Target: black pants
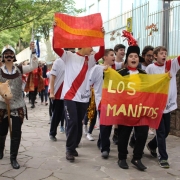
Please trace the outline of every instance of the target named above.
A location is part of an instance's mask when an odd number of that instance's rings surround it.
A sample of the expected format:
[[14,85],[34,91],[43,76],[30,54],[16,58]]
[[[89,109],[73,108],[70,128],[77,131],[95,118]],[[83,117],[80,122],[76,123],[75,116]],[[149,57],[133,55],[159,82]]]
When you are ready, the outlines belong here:
[[55,137],[57,133],[57,128],[59,124],[60,120],[61,122],[61,126],[65,125],[64,124],[64,115],[63,117],[64,111],[64,104],[63,100],[59,100],[55,99],[54,101],[53,99],[53,106],[52,108],[53,112],[51,120],[50,131],[50,135],[54,136]]
[[73,152],[76,148],[80,142],[81,141],[82,133],[82,122],[85,115],[87,109],[88,103],[77,102],[69,100],[64,100],[65,115],[66,123],[66,137],[67,135],[66,148],[67,152]]
[[101,150],[101,152],[106,151],[109,153],[110,151],[110,138],[112,127],[112,125],[106,126],[108,125],[100,125],[100,129],[99,138],[97,144],[97,145]]
[[[88,133],[91,134],[92,134],[92,132],[96,123],[97,116],[97,112],[96,110],[93,118],[92,118],[89,128]],[[84,125],[88,125],[87,124],[89,120],[87,115],[87,111],[84,118]]]
[[171,117],[170,113],[165,113],[167,114],[163,114],[160,124],[157,130],[156,131],[156,135],[148,144],[151,149],[156,149],[158,146],[158,150],[160,155],[160,159],[162,160],[166,160],[168,159],[168,155],[166,149],[166,139],[170,131],[170,121]]
[[[101,152],[106,151],[109,153],[110,151],[110,138],[112,127],[112,125],[107,126],[105,125],[100,125],[100,129],[99,138],[97,144],[97,145],[101,150]],[[100,116],[100,110],[99,112],[99,118]]]
[[[149,126],[136,126],[134,127],[136,134],[136,140],[133,152],[133,158],[136,160],[140,160],[142,158],[143,152],[148,135]],[[133,127],[132,126],[128,126],[120,125],[118,127],[118,157],[120,160],[127,159],[128,150],[127,150],[129,138]]]
[[[12,120],[12,132],[21,132],[22,121],[21,120],[18,116],[11,116]],[[3,119],[1,123],[0,121],[0,136],[6,136],[8,133],[8,125],[9,127],[8,122],[8,117],[7,117]]]
[[53,109],[53,100],[49,98],[49,116],[52,117]]
[[35,86],[34,91],[31,92],[30,95],[32,105],[34,105],[38,91],[37,93],[37,86],[36,88]]

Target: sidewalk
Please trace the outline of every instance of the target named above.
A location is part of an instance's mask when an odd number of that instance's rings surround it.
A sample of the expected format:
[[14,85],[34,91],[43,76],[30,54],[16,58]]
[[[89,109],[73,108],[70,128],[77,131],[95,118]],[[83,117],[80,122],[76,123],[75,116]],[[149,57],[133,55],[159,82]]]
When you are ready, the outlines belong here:
[[[0,180],[72,180],[143,180],[180,180],[180,138],[170,135],[167,140],[167,146],[169,157],[170,169],[163,169],[159,167],[157,160],[151,157],[147,149],[145,147],[143,162],[148,168],[145,172],[138,171],[130,162],[132,155],[132,150],[129,146],[129,154],[128,159],[129,169],[127,170],[120,169],[117,163],[117,147],[113,143],[111,146],[111,150],[109,159],[105,160],[101,158],[101,154],[96,145],[98,137],[99,130],[94,130],[93,133],[96,141],[88,141],[84,135],[79,147],[77,150],[79,154],[74,163],[68,162],[65,157],[65,145],[66,139],[65,134],[60,134],[59,130],[58,128],[57,142],[50,141],[48,136],[49,130],[49,121],[48,106],[42,105],[41,106],[40,99],[37,100],[36,108],[32,109],[30,108],[30,104],[27,103],[28,113],[29,120],[25,120],[22,129],[22,139],[18,157],[17,159],[21,166],[19,170],[12,169],[9,158],[10,149],[9,134],[6,143],[6,149],[4,158],[0,162]],[[154,136],[149,135],[149,139]]]

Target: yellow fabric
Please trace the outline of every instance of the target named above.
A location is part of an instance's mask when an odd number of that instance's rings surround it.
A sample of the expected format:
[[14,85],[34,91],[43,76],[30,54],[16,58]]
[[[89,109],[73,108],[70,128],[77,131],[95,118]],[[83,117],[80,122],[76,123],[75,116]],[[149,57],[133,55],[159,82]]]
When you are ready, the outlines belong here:
[[168,73],[160,74],[133,74],[125,76],[122,76],[117,72],[111,68],[109,68],[105,71],[104,72],[104,82],[103,87],[104,89],[108,89],[108,92],[113,93],[119,92],[120,93],[124,91],[128,91],[130,95],[136,94],[134,93],[136,92],[144,92],[155,93],[168,94],[170,79],[170,77]]
[[55,19],[56,25],[67,32],[71,34],[77,35],[88,36],[100,38],[104,38],[104,34],[101,32],[95,30],[81,29],[76,29],[72,28],[69,26],[59,18],[56,17]]

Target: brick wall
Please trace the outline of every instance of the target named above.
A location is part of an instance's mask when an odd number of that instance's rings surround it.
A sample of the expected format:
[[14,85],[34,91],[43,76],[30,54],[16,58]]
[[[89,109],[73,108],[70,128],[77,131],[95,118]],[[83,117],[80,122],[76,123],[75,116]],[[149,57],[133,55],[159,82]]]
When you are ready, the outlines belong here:
[[177,99],[178,109],[172,112],[171,117],[171,128],[170,133],[173,135],[180,137],[180,70],[177,74],[177,85],[178,95]]

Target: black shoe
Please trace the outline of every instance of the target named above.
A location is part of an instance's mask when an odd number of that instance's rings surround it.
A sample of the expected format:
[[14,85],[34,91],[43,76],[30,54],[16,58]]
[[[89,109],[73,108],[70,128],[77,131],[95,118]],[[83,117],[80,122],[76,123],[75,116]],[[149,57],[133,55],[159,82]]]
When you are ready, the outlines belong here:
[[151,149],[148,143],[146,146],[148,150],[149,150],[152,157],[157,158],[157,154],[156,149]]
[[73,162],[75,159],[74,155],[71,153],[70,152],[66,152],[66,159],[70,161],[71,162]]
[[35,105],[32,105],[31,108],[35,108]]
[[55,136],[49,135],[49,139],[53,141],[57,141],[57,138]]
[[135,144],[136,143],[134,143],[131,141],[130,140],[129,145],[131,148],[134,148]]
[[16,159],[10,159],[12,167],[14,168],[12,169],[19,169],[20,167],[20,166],[17,161]]
[[118,164],[120,168],[125,169],[129,169],[129,167],[126,161],[126,159],[122,159],[124,160],[118,160]]
[[132,158],[131,163],[134,164],[139,170],[144,171],[146,169],[148,168],[146,167],[142,164],[141,160],[137,160],[133,159]]
[[75,149],[72,153],[73,156],[76,157],[78,156],[78,153]]
[[107,151],[103,151],[101,155],[104,159],[107,159],[109,156],[109,152]]

